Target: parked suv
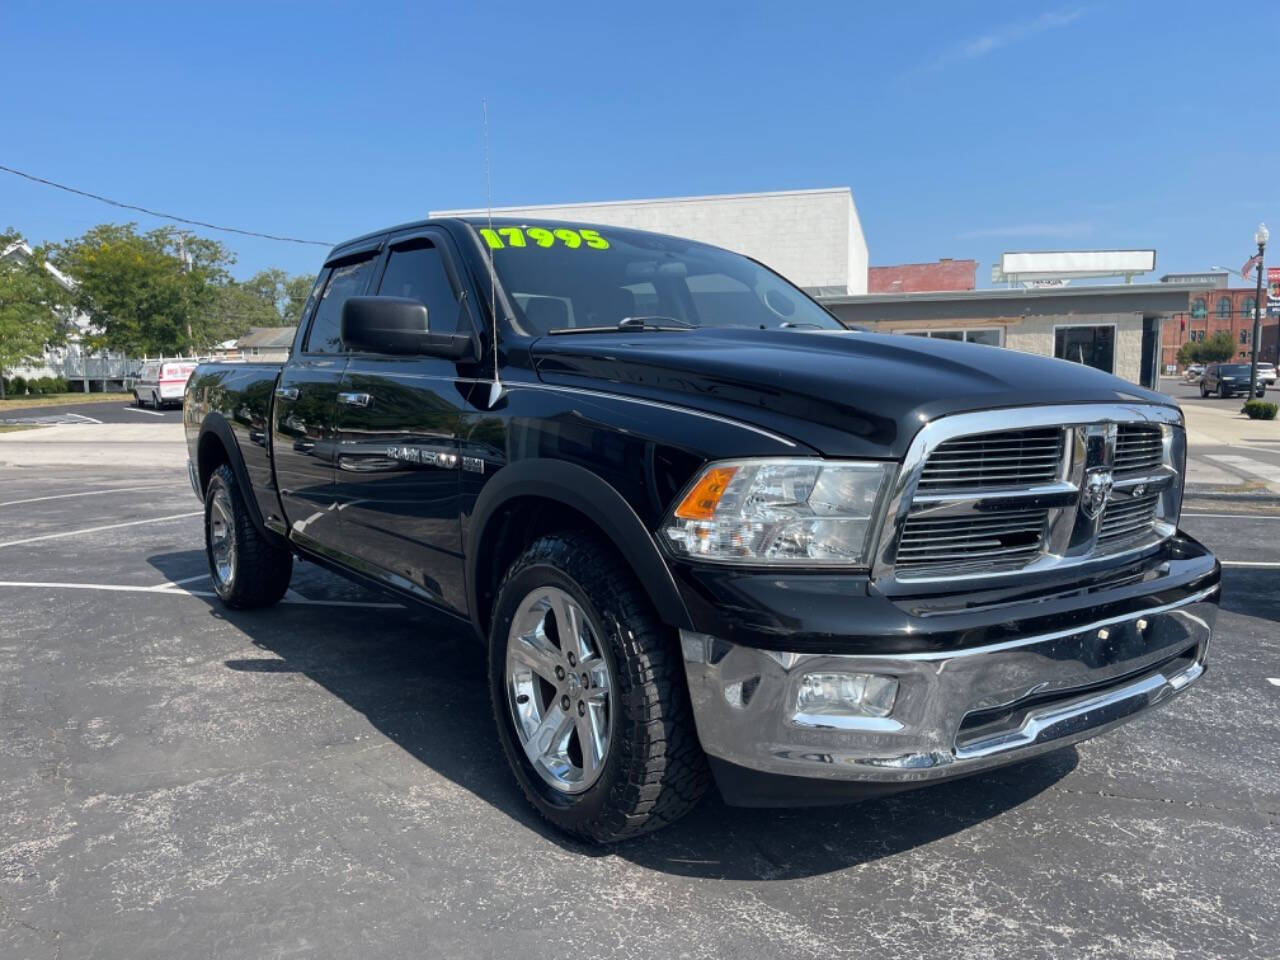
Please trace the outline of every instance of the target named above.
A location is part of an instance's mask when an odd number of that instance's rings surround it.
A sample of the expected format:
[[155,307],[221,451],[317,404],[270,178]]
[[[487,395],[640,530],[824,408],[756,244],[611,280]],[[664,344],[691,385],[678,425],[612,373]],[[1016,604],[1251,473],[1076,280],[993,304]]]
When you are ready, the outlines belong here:
[[1219,589],[1219,564],[1179,527],[1185,457],[1183,417],[1173,400],[1083,365],[982,345],[850,330],[798,288],[754,260],[697,242],[625,229],[546,221],[443,219],[383,230],[335,247],[319,273],[286,364],[202,364],[189,382],[184,414],[193,488],[205,505],[205,548],[215,592],[231,608],[266,607],[285,595],[295,559],[315,562],[469,625],[486,651],[494,726],[514,776],[533,805],[556,826],[594,841],[613,841],[662,826],[690,810],[713,779],[727,802],[751,805],[828,803],[925,785],[1023,759],[1098,734],[1186,690],[1204,671]]
[[[1250,381],[1250,364],[1208,364],[1200,381],[1200,393],[1203,398],[1215,394],[1224,399],[1238,393],[1248,394]],[[1259,375],[1255,395],[1259,397],[1264,395],[1265,385],[1262,379],[1261,365],[1259,365]]]

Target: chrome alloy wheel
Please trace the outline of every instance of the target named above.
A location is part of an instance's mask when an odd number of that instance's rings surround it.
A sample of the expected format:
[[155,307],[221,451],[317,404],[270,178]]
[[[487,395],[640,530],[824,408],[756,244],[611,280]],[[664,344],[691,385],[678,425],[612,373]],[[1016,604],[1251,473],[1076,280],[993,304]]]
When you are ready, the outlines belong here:
[[536,771],[552,788],[571,795],[590,789],[601,774],[608,754],[612,729],[611,676],[602,652],[602,646],[581,606],[565,591],[545,585],[530,592],[519,605],[508,634],[505,670],[505,687],[508,705],[521,746]]
[[221,586],[229,588],[233,585],[236,574],[237,562],[237,550],[234,515],[229,492],[225,486],[219,486],[215,492],[210,508],[208,522],[209,547],[212,571]]

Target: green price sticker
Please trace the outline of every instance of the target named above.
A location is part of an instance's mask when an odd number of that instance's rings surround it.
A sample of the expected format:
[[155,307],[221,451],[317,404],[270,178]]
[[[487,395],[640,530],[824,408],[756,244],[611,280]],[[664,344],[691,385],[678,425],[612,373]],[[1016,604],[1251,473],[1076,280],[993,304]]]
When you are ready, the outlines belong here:
[[539,227],[524,229],[517,227],[504,227],[495,229],[481,227],[480,232],[491,249],[522,248],[533,246],[545,248],[551,247],[559,243],[571,249],[577,249],[584,246],[592,249],[609,249],[609,242],[593,229],[579,229],[559,228],[552,230]]

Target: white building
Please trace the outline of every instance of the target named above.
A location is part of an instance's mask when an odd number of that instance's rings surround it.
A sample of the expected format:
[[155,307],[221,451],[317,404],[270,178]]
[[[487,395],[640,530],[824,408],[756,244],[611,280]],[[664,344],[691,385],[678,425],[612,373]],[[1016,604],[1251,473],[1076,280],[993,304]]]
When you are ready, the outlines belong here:
[[[867,293],[868,250],[850,188],[836,188],[621,201],[493,208],[494,215],[562,220],[655,231],[718,245],[760,260],[812,294],[845,296]],[[484,216],[483,209],[433,211],[431,216]]]

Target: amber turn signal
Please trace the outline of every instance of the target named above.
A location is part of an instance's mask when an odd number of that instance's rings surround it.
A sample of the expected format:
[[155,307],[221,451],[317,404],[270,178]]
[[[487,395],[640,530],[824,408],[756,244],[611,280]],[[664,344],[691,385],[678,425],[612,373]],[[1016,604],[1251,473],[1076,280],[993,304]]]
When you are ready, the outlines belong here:
[[707,470],[695,485],[686,495],[674,512],[675,517],[688,520],[708,520],[712,518],[720,500],[737,471],[737,467],[720,467]]

